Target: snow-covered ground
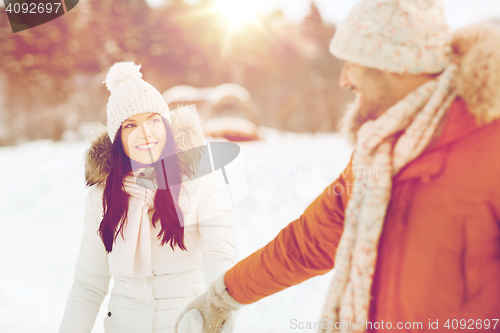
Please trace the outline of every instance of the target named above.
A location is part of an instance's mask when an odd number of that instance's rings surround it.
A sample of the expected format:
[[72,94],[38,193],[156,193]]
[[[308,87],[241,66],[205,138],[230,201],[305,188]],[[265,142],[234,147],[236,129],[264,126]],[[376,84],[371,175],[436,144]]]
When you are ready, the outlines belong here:
[[[87,190],[84,185],[83,155],[89,144],[83,141],[68,142],[34,141],[17,146],[0,148],[0,267],[0,332],[16,333],[21,332],[57,332],[62,317],[67,295],[71,287],[83,226],[83,215]],[[264,141],[239,143],[247,175],[248,193],[245,199],[236,206],[234,214],[240,260],[268,243],[289,223],[298,218],[311,201],[330,183],[336,178],[347,164],[352,150],[342,138],[334,134],[304,134],[286,133],[264,128]],[[294,323],[318,322],[332,271],[242,308],[235,332],[248,333],[314,332],[317,330],[295,328]],[[102,322],[106,311],[107,297],[96,320],[93,332],[103,332]]]

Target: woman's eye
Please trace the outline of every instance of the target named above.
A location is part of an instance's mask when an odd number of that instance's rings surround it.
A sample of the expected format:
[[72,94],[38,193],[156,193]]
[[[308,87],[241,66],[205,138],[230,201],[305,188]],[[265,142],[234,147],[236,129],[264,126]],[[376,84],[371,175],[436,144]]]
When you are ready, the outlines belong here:
[[156,118],[155,118],[151,120],[152,125],[154,123],[156,123],[160,121],[160,119]]
[[134,124],[129,124],[124,127],[125,128],[131,128],[135,126]]

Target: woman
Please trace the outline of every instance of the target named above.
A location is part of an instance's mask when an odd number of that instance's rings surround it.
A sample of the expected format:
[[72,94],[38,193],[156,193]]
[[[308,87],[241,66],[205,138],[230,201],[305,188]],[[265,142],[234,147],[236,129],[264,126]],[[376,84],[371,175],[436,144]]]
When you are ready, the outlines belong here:
[[107,131],[93,143],[86,156],[86,182],[89,187],[84,222],[85,229],[76,266],[74,282],[68,298],[59,333],[91,332],[100,307],[108,291],[111,275],[115,279],[104,323],[106,333],[121,332],[173,332],[176,319],[186,305],[218,276],[237,262],[230,199],[226,185],[220,171],[201,177],[194,177],[200,162],[200,151],[193,148],[202,146],[204,141],[199,119],[194,107],[180,108],[170,116],[167,106],[160,93],[141,78],[140,67],[132,63],[117,63],[109,71],[105,82],[111,93],[107,106]]

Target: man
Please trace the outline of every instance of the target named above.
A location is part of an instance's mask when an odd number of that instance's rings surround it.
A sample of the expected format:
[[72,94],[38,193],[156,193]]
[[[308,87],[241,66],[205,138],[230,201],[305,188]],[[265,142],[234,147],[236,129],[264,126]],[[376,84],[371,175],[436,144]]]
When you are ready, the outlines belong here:
[[[233,310],[335,268],[332,284],[328,292],[318,332],[382,332],[386,331],[429,332],[468,329],[491,332],[500,330],[500,96],[500,33],[497,28],[485,26],[470,27],[451,34],[446,23],[441,2],[429,0],[365,0],[356,5],[333,38],[330,49],[335,56],[345,61],[340,80],[342,86],[353,90],[357,96],[344,118],[344,127],[356,147],[347,170],[313,202],[299,219],[289,224],[274,240],[236,265],[217,280],[185,309],[178,321],[177,333],[231,331]],[[341,190],[354,182],[352,197]],[[375,169],[375,173],[360,172]]]

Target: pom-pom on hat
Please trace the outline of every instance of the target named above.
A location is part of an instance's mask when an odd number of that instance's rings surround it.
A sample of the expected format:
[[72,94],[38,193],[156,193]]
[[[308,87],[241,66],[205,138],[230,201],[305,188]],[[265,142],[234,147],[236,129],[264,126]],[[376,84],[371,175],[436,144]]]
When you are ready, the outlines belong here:
[[340,25],[330,44],[330,52],[339,59],[367,67],[403,74],[439,73],[444,70],[451,60],[451,33],[445,18],[441,0],[364,0],[354,6],[350,12],[346,21]]
[[107,105],[107,127],[109,137],[112,143],[122,123],[130,117],[138,114],[149,113],[157,113],[167,120],[170,125],[171,123],[168,106],[158,90],[142,79],[142,73],[139,72],[141,65],[136,65],[132,62],[118,62],[111,67],[104,82],[111,93]]

